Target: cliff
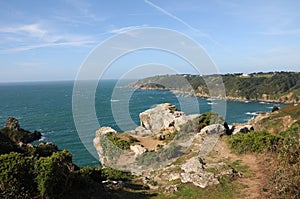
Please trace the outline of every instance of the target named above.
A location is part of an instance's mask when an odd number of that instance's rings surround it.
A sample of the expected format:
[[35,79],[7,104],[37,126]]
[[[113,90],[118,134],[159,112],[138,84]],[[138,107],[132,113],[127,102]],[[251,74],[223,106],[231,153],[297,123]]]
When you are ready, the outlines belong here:
[[[240,100],[255,100],[288,103],[300,103],[300,72],[271,72],[269,73],[263,73],[241,74],[241,73],[221,75],[224,84],[227,99]],[[218,85],[217,75],[209,75],[205,76],[193,75],[165,75],[161,76],[156,76],[142,79],[128,86],[133,87],[146,89],[148,88],[142,86],[146,84],[154,84],[176,92],[186,93],[194,96],[205,97],[211,97],[207,85],[211,85],[210,89],[214,89],[214,92],[218,93],[218,86],[212,86],[214,85]],[[216,95],[212,97],[218,97]]]

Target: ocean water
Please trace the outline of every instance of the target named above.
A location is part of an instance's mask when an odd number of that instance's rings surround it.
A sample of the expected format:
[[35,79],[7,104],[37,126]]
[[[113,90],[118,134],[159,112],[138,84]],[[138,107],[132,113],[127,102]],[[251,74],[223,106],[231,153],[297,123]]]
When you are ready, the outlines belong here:
[[[58,145],[60,149],[66,149],[73,153],[73,161],[79,166],[92,166],[99,165],[95,150],[90,154],[82,143],[75,126],[72,111],[72,105],[73,81],[66,81],[64,82],[45,82],[11,83],[0,83],[0,125],[3,126],[7,117],[12,116],[16,117],[19,121],[22,128],[32,131],[37,130],[43,133],[44,136],[42,141],[49,142],[53,142]],[[156,105],[162,103],[170,103],[175,104],[180,110],[182,107],[187,114],[202,113],[209,111],[214,104],[220,103],[221,101],[198,98],[194,98],[179,94],[176,95],[168,91],[138,90],[116,86],[116,80],[104,80],[99,83],[97,89],[95,96],[95,109],[98,121],[100,126],[110,126],[117,130],[127,130],[135,128],[139,123],[139,113]],[[226,101],[226,119],[229,124],[234,123],[241,123],[246,121],[257,114],[255,113],[261,111],[269,112],[274,105],[273,103],[251,102]],[[92,141],[95,135],[96,128],[87,126],[86,137],[92,148]],[[112,111],[112,107],[114,108],[116,115],[120,116],[116,123]],[[132,93],[127,104],[125,96],[129,93]],[[128,117],[123,117],[122,113],[129,113]],[[126,85],[130,81],[121,83]],[[112,96],[113,91],[118,94]],[[284,105],[276,104],[279,107]],[[195,99],[197,103],[195,109]]]

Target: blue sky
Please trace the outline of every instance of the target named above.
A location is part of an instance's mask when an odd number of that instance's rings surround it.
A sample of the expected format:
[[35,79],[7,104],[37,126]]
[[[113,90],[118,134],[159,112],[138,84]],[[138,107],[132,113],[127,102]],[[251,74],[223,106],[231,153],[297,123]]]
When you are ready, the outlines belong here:
[[[283,70],[300,71],[300,1],[284,0],[280,1],[232,0],[213,0],[209,1],[195,0],[184,1],[174,0],[95,0],[91,1],[81,0],[57,0],[49,1],[17,0],[0,0],[0,55],[1,65],[0,82],[27,81],[70,80],[74,79],[81,65],[95,47],[107,39],[123,31],[145,27],[158,27],[172,29],[185,34],[200,44],[215,63],[220,73],[242,72],[247,73],[261,71],[279,71]],[[168,65],[183,73],[191,73],[195,72],[176,59],[171,56],[155,52],[148,51],[143,53],[139,52],[122,59],[106,74],[105,78],[117,78],[121,76],[119,67],[133,67],[138,58],[140,64],[150,62],[144,57],[152,57],[151,61],[160,62],[164,59],[169,59]]]

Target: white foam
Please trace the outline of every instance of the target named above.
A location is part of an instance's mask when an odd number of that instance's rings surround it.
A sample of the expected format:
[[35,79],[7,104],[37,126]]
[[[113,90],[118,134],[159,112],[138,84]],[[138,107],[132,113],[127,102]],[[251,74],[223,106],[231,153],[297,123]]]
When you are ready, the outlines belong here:
[[244,114],[249,115],[256,116],[259,115],[255,112],[247,112]]

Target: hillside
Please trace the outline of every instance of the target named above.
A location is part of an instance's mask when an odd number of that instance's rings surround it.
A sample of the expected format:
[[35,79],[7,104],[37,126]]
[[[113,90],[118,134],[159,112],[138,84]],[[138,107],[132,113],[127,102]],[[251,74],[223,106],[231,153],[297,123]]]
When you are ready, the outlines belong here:
[[[231,74],[221,75],[226,91],[226,96],[228,99],[249,100],[255,100],[270,101],[288,103],[296,103],[300,102],[300,72],[272,72],[270,73],[253,73],[248,75],[240,74]],[[146,89],[144,85],[160,85],[166,89],[173,90],[179,92],[183,92],[202,97],[210,97],[208,87],[207,89],[207,84],[212,85],[218,85],[218,80],[216,75],[203,76],[195,75],[164,75],[162,76],[158,76],[142,79],[129,86],[133,87]],[[211,89],[219,89],[217,86],[215,87],[211,87]]]

